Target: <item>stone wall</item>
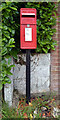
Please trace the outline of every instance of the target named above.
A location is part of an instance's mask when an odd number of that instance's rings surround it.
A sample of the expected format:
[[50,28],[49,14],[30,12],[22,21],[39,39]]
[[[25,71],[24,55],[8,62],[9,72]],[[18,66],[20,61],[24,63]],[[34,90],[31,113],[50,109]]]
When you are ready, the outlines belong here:
[[[38,93],[50,91],[50,54],[49,53],[47,54],[39,54],[31,55],[31,93]],[[18,90],[19,94],[23,94],[22,95],[26,94],[26,54],[20,54],[22,55],[18,55],[18,60],[15,64],[16,67],[14,69],[13,79],[14,89],[17,90]]]
[[[6,83],[4,86],[4,99],[7,103],[8,101],[9,106],[12,106],[13,93],[13,75],[9,76],[9,77],[11,81],[11,84]],[[11,66],[13,63],[13,58],[11,58],[12,59],[11,62]],[[11,73],[13,73],[13,67],[11,70]],[[7,62],[7,59],[6,60]]]

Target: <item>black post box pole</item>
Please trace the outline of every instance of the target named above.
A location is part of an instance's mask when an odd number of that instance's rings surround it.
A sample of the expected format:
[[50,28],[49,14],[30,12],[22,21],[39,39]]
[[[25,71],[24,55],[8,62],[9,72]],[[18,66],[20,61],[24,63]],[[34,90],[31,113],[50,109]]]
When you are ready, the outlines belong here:
[[27,49],[26,52],[26,103],[28,104],[30,100],[30,49]]

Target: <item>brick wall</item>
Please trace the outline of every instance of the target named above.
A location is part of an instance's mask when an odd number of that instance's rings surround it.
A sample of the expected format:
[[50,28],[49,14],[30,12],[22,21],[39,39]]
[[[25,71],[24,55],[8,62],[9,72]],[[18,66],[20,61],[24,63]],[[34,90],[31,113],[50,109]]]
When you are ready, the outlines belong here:
[[[53,26],[56,28],[56,32],[54,36],[53,37],[54,40],[58,40],[57,41],[58,46],[57,44],[56,49],[55,51],[51,51],[51,91],[56,91],[57,93],[57,90],[59,95],[60,87],[60,25],[59,20],[60,22],[60,17],[57,17],[57,21],[56,26]],[[60,15],[60,2],[58,5],[58,12],[57,16]]]
[[[59,23],[58,24],[58,39],[59,43],[58,48],[59,48],[58,55],[58,89],[59,99],[60,101],[60,17],[58,19]],[[59,5],[58,10],[59,16],[60,16],[60,2]]]

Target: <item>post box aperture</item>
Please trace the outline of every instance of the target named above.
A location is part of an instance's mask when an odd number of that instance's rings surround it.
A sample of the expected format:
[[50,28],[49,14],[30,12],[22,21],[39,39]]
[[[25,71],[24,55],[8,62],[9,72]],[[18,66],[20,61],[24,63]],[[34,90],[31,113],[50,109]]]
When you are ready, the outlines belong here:
[[37,40],[36,39],[37,35],[36,30],[36,9],[32,8],[21,8],[20,13],[20,45],[21,49],[36,49],[37,45]]

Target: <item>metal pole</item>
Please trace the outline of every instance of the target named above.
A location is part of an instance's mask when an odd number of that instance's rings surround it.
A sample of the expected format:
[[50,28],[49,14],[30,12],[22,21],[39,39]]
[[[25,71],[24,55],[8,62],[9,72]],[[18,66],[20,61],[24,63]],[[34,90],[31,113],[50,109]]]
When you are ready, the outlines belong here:
[[26,102],[28,105],[30,98],[30,50],[28,50],[30,49],[26,50]]

